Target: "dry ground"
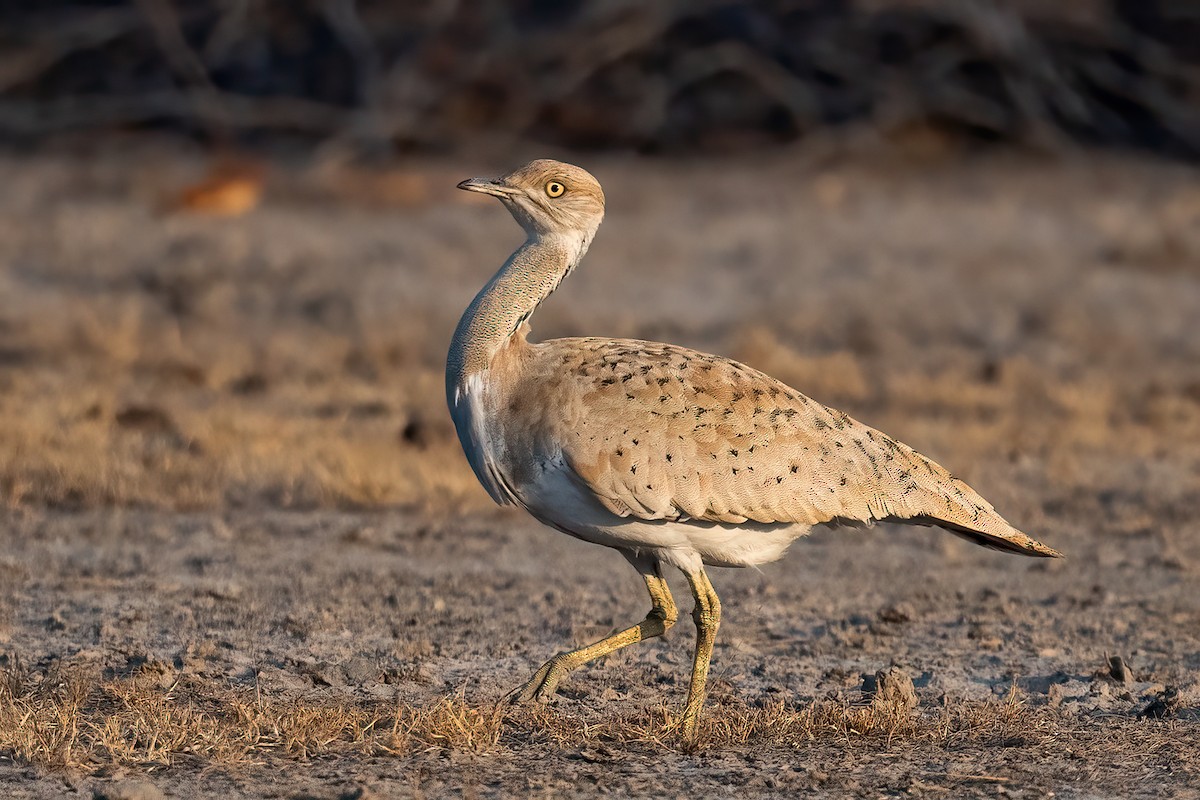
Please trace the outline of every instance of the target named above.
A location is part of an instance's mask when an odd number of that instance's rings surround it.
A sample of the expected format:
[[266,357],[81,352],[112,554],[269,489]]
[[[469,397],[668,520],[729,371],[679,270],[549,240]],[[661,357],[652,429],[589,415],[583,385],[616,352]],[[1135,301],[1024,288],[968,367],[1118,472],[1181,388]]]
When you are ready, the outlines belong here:
[[[94,156],[0,156],[0,640],[0,793],[7,797],[128,796],[144,781],[171,796],[285,797],[650,795],[1189,796],[1200,792],[1200,184],[1191,169],[1103,157],[943,156],[936,159],[802,154],[723,164],[588,160],[609,194],[610,214],[586,263],[534,320],[537,335],[598,333],[663,338],[739,357],[912,444],[964,476],[1016,524],[1069,555],[1053,564],[1006,557],[924,528],[817,532],[775,566],[713,575],[726,607],[703,742],[684,753],[671,727],[686,686],[690,625],[575,674],[549,709],[504,709],[495,702],[548,655],[641,617],[647,601],[622,559],[492,507],[461,458],[442,405],[441,359],[457,314],[521,236],[504,211],[450,190],[459,178],[510,166],[425,164],[377,170],[270,171],[263,205],[234,219],[159,212],[160,198],[201,171],[195,156],[140,144]],[[865,702],[862,678],[895,663],[914,679],[917,710]],[[1115,678],[1106,657],[1121,656],[1132,672]]]

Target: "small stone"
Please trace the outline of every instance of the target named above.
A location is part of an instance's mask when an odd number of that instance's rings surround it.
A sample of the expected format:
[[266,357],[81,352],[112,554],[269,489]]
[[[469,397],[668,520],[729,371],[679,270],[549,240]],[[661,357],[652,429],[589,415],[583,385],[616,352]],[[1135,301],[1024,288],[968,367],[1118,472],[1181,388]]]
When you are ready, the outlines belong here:
[[589,763],[608,763],[614,761],[614,753],[608,748],[603,745],[593,747],[585,747],[576,752],[578,758]]
[[381,672],[375,661],[364,656],[354,656],[343,663],[341,668],[349,685],[362,685],[376,682]]
[[243,596],[243,587],[240,583],[230,580],[217,580],[209,584],[206,588],[206,593],[214,599],[228,601],[237,601]]
[[134,781],[121,781],[93,789],[94,800],[165,800],[165,795],[159,788],[148,782],[132,780]]
[[600,695],[601,699],[608,701],[618,701],[624,699],[626,695],[614,688],[606,686],[601,692]]
[[427,449],[432,442],[433,436],[429,425],[421,416],[413,415],[402,427],[399,436],[401,441],[418,449]]
[[341,792],[338,796],[338,800],[381,800],[381,795],[369,788],[370,787],[360,786],[347,789]]
[[1159,719],[1173,716],[1180,708],[1182,702],[1177,688],[1168,686],[1153,700],[1138,713],[1139,718],[1152,718]]
[[1121,656],[1105,656],[1108,664],[1108,677],[1115,682],[1128,686],[1134,682],[1134,677],[1131,669]]
[[300,673],[311,680],[314,685],[321,685],[339,687],[346,685],[345,672],[338,666],[325,661],[302,663],[298,665]]
[[879,611],[879,621],[889,624],[899,624],[906,623],[912,620],[915,615],[911,607],[903,603],[888,605]]

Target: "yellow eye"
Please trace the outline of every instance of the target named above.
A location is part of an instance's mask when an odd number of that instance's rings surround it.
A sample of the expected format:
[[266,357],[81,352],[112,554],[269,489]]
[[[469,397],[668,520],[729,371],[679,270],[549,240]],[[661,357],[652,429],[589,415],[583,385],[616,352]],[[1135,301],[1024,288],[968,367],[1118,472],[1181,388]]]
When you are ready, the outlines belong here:
[[545,187],[546,194],[552,198],[560,197],[565,191],[565,186],[561,183],[557,181],[549,181]]

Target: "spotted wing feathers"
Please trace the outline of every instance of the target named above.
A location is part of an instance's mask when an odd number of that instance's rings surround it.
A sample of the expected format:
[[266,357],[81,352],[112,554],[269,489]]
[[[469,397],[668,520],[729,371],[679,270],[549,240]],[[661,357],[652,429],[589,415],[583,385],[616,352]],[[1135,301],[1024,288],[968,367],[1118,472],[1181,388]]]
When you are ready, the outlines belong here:
[[539,346],[546,371],[539,379],[542,388],[551,388],[552,415],[559,423],[553,433],[570,468],[593,495],[613,513],[649,520],[694,520],[728,523],[864,524],[885,520],[939,526],[985,546],[1030,555],[1059,555],[1009,525],[986,500],[939,465],[906,446],[836,410],[825,407],[775,379],[735,361],[669,345],[631,340],[570,339],[549,341]]

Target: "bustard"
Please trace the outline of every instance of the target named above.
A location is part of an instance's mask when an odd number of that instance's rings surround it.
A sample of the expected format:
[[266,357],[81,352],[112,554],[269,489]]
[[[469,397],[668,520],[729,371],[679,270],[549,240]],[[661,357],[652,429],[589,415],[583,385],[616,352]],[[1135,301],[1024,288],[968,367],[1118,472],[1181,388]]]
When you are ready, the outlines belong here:
[[815,525],[867,525],[879,521],[938,526],[980,545],[1023,555],[1053,557],[1060,554],[1009,525],[986,500],[944,468],[905,445],[739,362],[669,344],[595,337],[528,342],[528,318],[581,260],[603,218],[605,198],[597,180],[582,168],[551,160],[536,160],[496,179],[466,179],[458,188],[498,197],[525,230],[527,238],[476,296],[457,325],[447,360],[446,385],[449,406],[463,449],[477,478],[497,503],[519,505],[543,523],[578,538],[617,549],[644,578],[653,606],[643,621],[592,644],[554,656],[510,696],[519,701],[547,700],[567,673],[585,663],[642,640],[663,634],[678,618],[663,568],[681,569],[694,595],[697,636],[690,688],[680,727],[685,741],[694,737],[722,608],[704,566],[743,567],[773,561]]

